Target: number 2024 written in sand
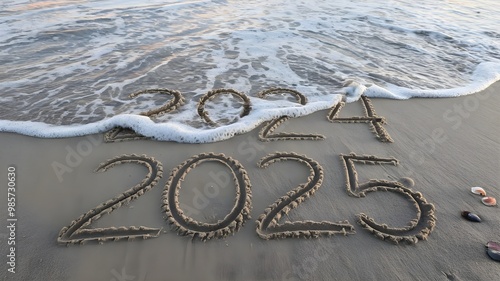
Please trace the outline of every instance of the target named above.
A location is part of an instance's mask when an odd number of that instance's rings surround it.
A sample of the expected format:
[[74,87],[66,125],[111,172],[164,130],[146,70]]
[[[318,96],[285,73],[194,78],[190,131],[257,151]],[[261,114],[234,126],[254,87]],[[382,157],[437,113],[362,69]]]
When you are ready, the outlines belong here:
[[[356,116],[345,118],[338,117],[339,113],[346,103],[342,102],[335,105],[331,110],[327,116],[327,120],[333,123],[369,123],[378,140],[382,142],[394,142],[382,125],[386,123],[386,119],[377,115],[371,102],[366,96],[362,95],[360,99],[364,110],[364,116]],[[211,126],[215,127],[219,125],[211,119],[205,108],[206,103],[218,96],[225,95],[229,95],[242,101],[242,111],[239,116],[241,118],[250,114],[252,109],[251,102],[247,95],[232,89],[216,89],[208,92],[199,99],[197,107],[197,113],[202,120]],[[324,140],[325,136],[316,134],[286,133],[288,132],[274,133],[277,128],[292,118],[288,116],[282,116],[265,123],[259,133],[259,140],[264,141],[297,140]],[[171,96],[173,98],[162,106],[140,113],[141,115],[153,118],[172,112],[186,104],[183,96],[179,91],[167,89],[147,89],[129,95],[129,98],[135,98],[141,95],[148,94],[160,94]],[[146,139],[148,138],[141,135],[128,128],[117,127],[110,130],[104,134],[104,138],[105,142],[113,142]],[[307,97],[295,90],[284,88],[272,88],[258,93],[258,97],[264,99],[272,95],[289,95],[295,98],[300,105],[307,105]]]
[[[236,160],[223,154],[203,153],[192,157],[173,169],[162,196],[162,205],[166,221],[180,234],[205,241],[214,238],[222,238],[236,233],[249,220],[252,206],[250,180],[244,167]],[[319,222],[310,220],[280,223],[281,218],[316,192],[322,186],[324,175],[323,168],[318,162],[306,156],[290,152],[276,152],[266,156],[257,163],[259,167],[266,168],[274,163],[282,161],[296,161],[307,167],[310,173],[305,183],[301,184],[280,197],[261,214],[256,221],[256,232],[262,239],[291,238],[314,238],[339,234],[347,235],[355,233],[354,228],[348,221],[338,222],[323,221]],[[357,215],[358,223],[377,237],[383,240],[395,243],[403,242],[414,244],[426,238],[433,230],[436,220],[434,206],[426,201],[422,194],[397,181],[373,180],[359,184],[354,163],[371,164],[397,164],[397,159],[351,154],[341,156],[346,178],[346,191],[349,196],[360,198],[371,192],[382,191],[396,193],[412,202],[416,215],[406,227],[396,228],[378,223],[367,215],[362,213]],[[141,226],[96,228],[85,228],[102,216],[139,197],[156,185],[163,173],[162,164],[153,158],[143,155],[122,155],[102,163],[96,171],[103,172],[110,168],[123,163],[134,163],[144,165],[149,171],[142,182],[114,198],[103,203],[79,217],[68,226],[62,228],[57,241],[62,244],[81,244],[88,241],[96,241],[100,242],[139,238],[147,239],[160,236],[160,229]],[[231,171],[236,189],[236,197],[233,208],[223,219],[211,224],[197,221],[183,213],[178,199],[182,181],[191,170],[205,162],[219,162]],[[338,115],[344,104],[340,103],[333,107],[327,116],[330,122],[369,123],[378,139],[383,142],[392,142],[391,138],[382,126],[385,121],[382,117],[377,116],[369,99],[362,95],[361,100],[366,116],[339,118]],[[263,141],[292,140],[323,140],[324,136],[290,133],[273,133],[276,128],[290,118],[284,116],[267,122],[260,131],[259,138]],[[241,118],[251,111],[250,101],[245,95],[233,90],[219,89],[208,93],[201,98],[198,107],[198,113],[209,125],[218,126],[209,117],[204,108],[205,102],[221,94],[230,94],[243,100],[244,104]],[[173,99],[165,105],[141,114],[151,117],[174,110],[185,103],[182,95],[176,91],[157,89],[134,93],[131,98],[141,94],[158,92],[174,95]],[[106,141],[120,141],[145,138],[132,131],[122,128],[116,128],[105,134]],[[278,88],[264,91],[258,94],[261,99],[271,94],[292,94],[302,106],[307,103],[306,97],[295,90]]]

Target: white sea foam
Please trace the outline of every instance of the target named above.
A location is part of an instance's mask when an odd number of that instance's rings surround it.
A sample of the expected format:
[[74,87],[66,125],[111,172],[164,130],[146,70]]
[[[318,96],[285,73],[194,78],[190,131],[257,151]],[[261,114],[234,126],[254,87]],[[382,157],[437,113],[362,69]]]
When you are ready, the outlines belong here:
[[[425,89],[410,89],[393,85],[387,85],[385,89],[376,85],[372,85],[362,91],[366,96],[371,97],[398,99],[404,100],[416,97],[429,98],[440,98],[455,97],[477,93],[485,89],[495,82],[500,80],[500,63],[492,63],[488,62],[478,65],[478,66],[473,73],[470,83],[464,86],[448,89],[435,89],[431,90]],[[364,87],[362,84],[360,87]]]
[[337,103],[342,99],[341,95],[332,95],[332,96],[320,98],[313,98],[305,105],[293,105],[293,103],[284,101],[269,101],[256,98],[251,98],[252,109],[249,115],[242,118],[237,122],[208,129],[198,129],[175,121],[171,121],[164,123],[155,123],[149,117],[137,115],[125,114],[117,115],[110,118],[94,123],[81,125],[55,126],[39,122],[25,121],[16,121],[0,120],[0,131],[9,132],[14,132],[25,135],[46,138],[60,138],[86,135],[91,134],[101,133],[118,126],[129,128],[145,136],[164,141],[172,141],[190,143],[204,143],[221,141],[252,130],[258,126],[263,122],[282,116],[298,117],[310,114],[319,110],[323,110],[331,107]]

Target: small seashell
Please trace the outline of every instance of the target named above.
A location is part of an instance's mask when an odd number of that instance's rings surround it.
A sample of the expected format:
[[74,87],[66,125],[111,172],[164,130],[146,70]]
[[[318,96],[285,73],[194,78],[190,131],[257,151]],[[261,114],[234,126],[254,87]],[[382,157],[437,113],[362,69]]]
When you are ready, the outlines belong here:
[[486,193],[484,189],[480,187],[472,187],[471,190],[472,193],[483,196],[483,197],[486,196]]
[[462,211],[461,216],[470,221],[477,222],[481,222],[481,221],[480,217],[475,214],[468,211]]
[[496,251],[500,251],[500,243],[492,241],[489,241],[486,245],[486,247]]
[[483,203],[484,204],[488,206],[496,206],[497,202],[496,204],[496,199],[492,197],[484,197],[481,199]]
[[500,251],[496,251],[489,248],[488,247],[487,252],[488,256],[492,259],[496,261],[500,261]]
[[488,256],[492,259],[496,261],[500,261],[500,243],[491,241],[490,241],[486,244],[487,252]]

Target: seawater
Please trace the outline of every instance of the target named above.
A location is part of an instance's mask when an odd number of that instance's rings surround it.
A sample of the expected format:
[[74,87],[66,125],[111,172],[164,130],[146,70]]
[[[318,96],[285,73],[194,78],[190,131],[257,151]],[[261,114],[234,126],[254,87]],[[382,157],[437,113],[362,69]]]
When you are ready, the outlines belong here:
[[[350,102],[357,100],[361,94],[373,97],[404,99],[415,97],[450,97],[476,93],[500,79],[500,2],[493,0],[406,1],[346,0],[328,1],[314,0],[292,1],[276,0],[258,1],[98,0],[59,0],[45,1],[3,0],[0,7],[0,130],[41,137],[67,137],[103,132],[116,126],[129,127],[142,134],[159,140],[198,143],[218,141],[252,130],[265,121],[283,115],[298,117],[331,107],[343,98]],[[238,116],[241,108],[235,99],[223,96],[206,103],[210,116],[222,125],[214,127],[205,124],[197,114],[196,105],[201,96],[212,89],[232,88],[249,96],[253,105],[250,114],[242,118]],[[181,91],[187,103],[177,110],[158,118],[149,119],[139,113],[166,103],[169,97],[150,93],[133,99],[128,98],[131,93],[150,88],[166,88]],[[261,100],[256,93],[272,87],[284,87],[299,91],[308,97],[307,105],[300,105],[287,96]]]

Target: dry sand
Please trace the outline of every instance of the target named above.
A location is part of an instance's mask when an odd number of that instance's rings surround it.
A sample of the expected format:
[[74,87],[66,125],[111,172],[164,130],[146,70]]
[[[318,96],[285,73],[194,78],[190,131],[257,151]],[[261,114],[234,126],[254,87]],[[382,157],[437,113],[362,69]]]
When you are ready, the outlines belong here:
[[[500,223],[499,208],[482,205],[480,197],[469,192],[472,186],[483,186],[489,195],[500,199],[500,110],[500,82],[479,94],[451,99],[415,99],[408,101],[372,99],[375,112],[389,123],[383,126],[394,142],[381,142],[372,131],[369,124],[330,123],[327,119],[328,110],[288,121],[274,131],[325,135],[325,140],[259,141],[259,129],[223,142],[199,145],[160,142],[144,140],[103,144],[103,135],[66,139],[40,139],[6,133],[0,134],[0,166],[2,186],[6,186],[8,166],[16,166],[16,274],[7,271],[8,229],[1,227],[1,280],[125,280],[132,281],[155,280],[500,280],[500,264],[487,257],[484,244],[490,240],[500,240]],[[417,215],[418,211],[408,194],[382,191],[367,193],[365,198],[349,197],[344,166],[339,156],[351,153],[399,159],[399,165],[366,165],[354,162],[360,184],[374,178],[392,182],[408,176],[414,180],[413,193],[418,192],[435,207],[435,215],[429,215],[429,204],[412,231],[385,230],[389,233],[423,238],[421,229],[433,230],[427,238],[412,245],[381,240],[357,222],[357,214],[364,213],[390,228],[405,228]],[[144,234],[152,236],[161,229],[157,238],[98,242],[93,240],[83,245],[58,245],[60,230],[92,209],[104,210],[100,204],[116,197],[142,181],[148,173],[147,163],[118,165],[101,174],[92,172],[104,161],[123,154],[145,154],[158,160],[163,165],[163,176],[155,186],[153,179],[126,196],[138,195],[150,185],[152,189],[86,227],[102,229],[81,234],[80,238]],[[257,164],[261,158],[277,151],[305,155],[312,161],[282,161],[261,169]],[[207,161],[190,170],[180,165],[194,155],[220,152],[237,161]],[[266,208],[300,184],[308,182],[308,175],[313,183],[283,199],[280,206],[297,206],[278,221],[271,219],[277,212]],[[167,214],[178,219],[184,215],[198,221],[194,227],[179,226],[182,232],[197,236],[193,241],[170,227]],[[180,173],[190,171],[181,182],[181,174],[174,175],[181,186],[178,198],[163,191],[173,169],[179,166]],[[364,115],[361,101],[344,106],[338,118]],[[472,211],[483,219],[482,223],[468,222],[459,216],[462,210]],[[273,237],[265,226],[288,223],[275,229],[284,232],[276,236],[289,238],[265,240],[258,236]],[[7,191],[5,187],[2,197],[0,219],[7,225]],[[121,226],[144,226],[150,229],[103,229]],[[235,170],[236,182],[228,178],[230,167]],[[239,205],[252,203],[249,214]],[[322,236],[316,239],[296,238],[292,236]],[[238,163],[243,166],[251,185],[245,179]],[[438,218],[435,228],[429,227],[434,216]],[[172,205],[180,205],[185,214],[181,214]],[[330,221],[320,225],[306,221]],[[216,224],[229,214],[231,219]],[[214,231],[210,237],[203,235],[208,230]],[[70,234],[60,242],[73,239]],[[298,231],[313,228],[319,231]],[[259,234],[255,231],[258,219]]]

